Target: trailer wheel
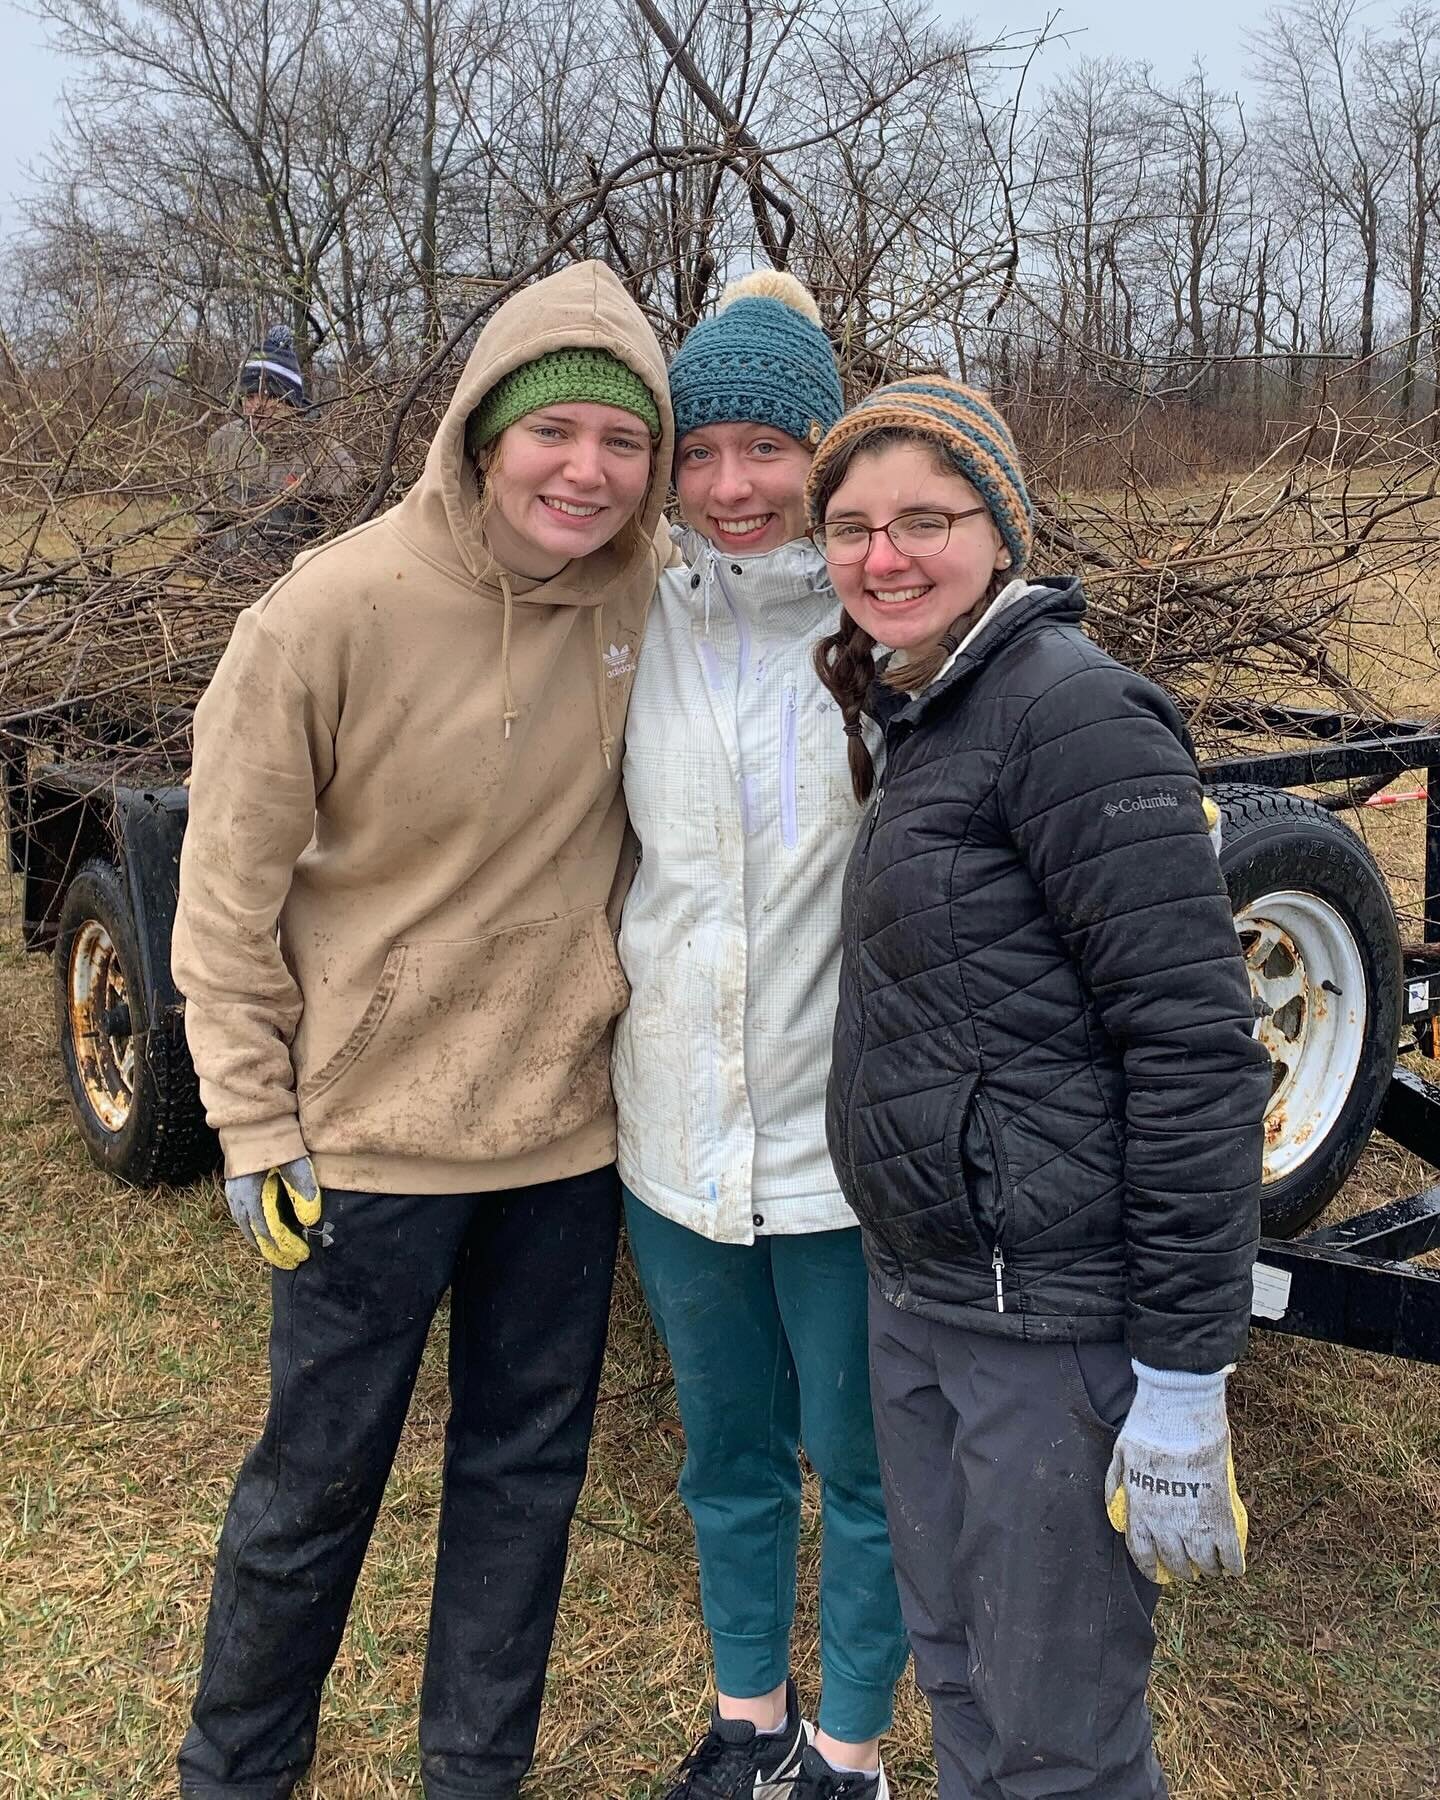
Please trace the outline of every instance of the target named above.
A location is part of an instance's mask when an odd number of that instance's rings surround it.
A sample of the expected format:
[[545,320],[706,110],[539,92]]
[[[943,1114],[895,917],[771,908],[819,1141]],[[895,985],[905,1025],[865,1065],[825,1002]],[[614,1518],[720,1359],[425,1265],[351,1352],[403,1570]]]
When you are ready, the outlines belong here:
[[1359,837],[1323,808],[1280,789],[1220,783],[1208,791],[1224,814],[1221,860],[1257,1010],[1256,1034],[1272,1055],[1272,1094],[1266,1116],[1262,1212],[1263,1230],[1272,1237],[1291,1237],[1318,1215],[1347,1178],[1376,1124],[1394,1065],[1400,1031],[1401,955],[1394,909],[1383,876]]
[[125,886],[117,869],[104,859],[85,862],[69,885],[61,911],[54,955],[58,1037],[72,1108],[91,1159],[104,1171],[136,1185],[185,1184],[214,1167],[218,1157],[217,1140],[205,1122],[195,1073],[180,1024],[150,1025],[135,927]]

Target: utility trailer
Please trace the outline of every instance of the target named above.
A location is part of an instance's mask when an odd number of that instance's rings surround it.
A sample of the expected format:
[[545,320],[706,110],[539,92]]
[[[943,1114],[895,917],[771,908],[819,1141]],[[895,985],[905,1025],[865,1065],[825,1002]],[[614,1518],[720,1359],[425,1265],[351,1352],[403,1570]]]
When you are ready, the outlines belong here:
[[[1220,855],[1255,999],[1258,1034],[1271,1053],[1274,1086],[1267,1114],[1261,1250],[1256,1272],[1255,1320],[1266,1328],[1440,1364],[1440,1273],[1413,1260],[1440,1247],[1440,1184],[1332,1226],[1315,1225],[1377,1128],[1440,1171],[1440,1084],[1396,1063],[1401,1050],[1440,1059],[1440,736],[1414,721],[1386,722],[1305,708],[1239,710],[1223,724],[1302,740],[1302,748],[1208,761],[1201,773],[1225,820]],[[188,799],[181,770],[147,759],[144,744],[117,744],[111,765],[65,757],[63,728],[47,743],[2,740],[11,863],[21,882],[24,945],[54,958],[58,1050],[78,1128],[98,1167],[139,1185],[184,1183],[218,1165],[218,1144],[205,1124],[168,957]],[[1325,808],[1289,788],[1427,772],[1423,943],[1402,944],[1387,884],[1360,838]]]
[[[1336,1223],[1312,1228],[1375,1129],[1440,1171],[1440,1083],[1397,1061],[1397,1050],[1440,1059],[1440,736],[1418,721],[1378,721],[1344,713],[1273,706],[1238,714],[1221,722],[1251,732],[1258,725],[1304,743],[1298,748],[1208,761],[1201,774],[1226,819],[1221,856],[1256,1002],[1258,1034],[1271,1051],[1274,1086],[1267,1116],[1262,1241],[1255,1273],[1254,1319],[1262,1327],[1366,1350],[1440,1364],[1440,1269],[1417,1266],[1415,1259],[1440,1248],[1440,1184]],[[1358,837],[1316,803],[1285,791],[1292,787],[1396,777],[1413,769],[1426,774],[1422,942],[1402,943],[1384,881]]]

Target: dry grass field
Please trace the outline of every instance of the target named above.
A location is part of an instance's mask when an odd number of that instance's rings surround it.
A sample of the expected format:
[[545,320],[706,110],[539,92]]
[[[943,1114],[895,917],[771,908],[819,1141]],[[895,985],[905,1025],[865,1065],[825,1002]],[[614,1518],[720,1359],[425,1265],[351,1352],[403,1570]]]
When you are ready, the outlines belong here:
[[[232,1229],[216,1184],[154,1195],[125,1190],[92,1170],[70,1128],[53,1042],[49,964],[19,950],[12,900],[0,930],[0,1642],[5,1678],[0,1718],[0,1796],[5,1800],[142,1800],[175,1793],[172,1764],[197,1666],[213,1545],[234,1472],[262,1417],[265,1273]],[[1164,1598],[1153,1701],[1176,1800],[1417,1800],[1440,1794],[1440,1371],[1260,1334],[1231,1386],[1238,1464],[1253,1523],[1250,1578]],[[672,1491],[683,1449],[666,1371],[629,1274],[620,1283],[591,1473],[577,1524],[537,1763],[528,1791],[547,1800],[649,1800],[701,1724],[707,1696],[696,1574],[686,1518]],[[369,1800],[419,1793],[414,1736],[445,1413],[443,1330],[436,1330],[328,1701],[308,1800]],[[1408,913],[1418,895],[1420,807],[1365,813],[1361,819]],[[896,1800],[933,1795],[923,1710],[908,1682],[887,1754]],[[1352,1208],[1423,1184],[1421,1165],[1377,1140],[1339,1203]],[[1399,689],[1408,706],[1440,707],[1440,682],[1427,675],[1428,617]],[[797,1633],[797,1669],[806,1701],[814,1702],[814,1611]],[[803,1551],[812,1571],[819,1544],[811,1507]],[[1391,631],[1406,639],[1420,612],[1391,615]],[[1377,641],[1384,646],[1386,598],[1377,596]]]

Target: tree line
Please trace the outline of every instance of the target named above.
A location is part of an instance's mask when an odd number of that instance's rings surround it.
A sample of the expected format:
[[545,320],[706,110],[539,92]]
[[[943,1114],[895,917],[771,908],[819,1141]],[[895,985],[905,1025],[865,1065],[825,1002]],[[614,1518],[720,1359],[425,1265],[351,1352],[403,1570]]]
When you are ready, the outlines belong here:
[[1265,14],[1251,36],[1254,99],[1221,91],[1200,66],[1168,84],[1141,61],[1087,59],[1049,78],[1044,31],[986,43],[945,30],[912,0],[317,0],[39,0],[39,11],[71,71],[64,116],[8,262],[2,319],[11,356],[32,362],[102,339],[213,385],[272,315],[290,322],[305,360],[337,380],[414,365],[518,272],[597,254],[622,273],[670,346],[705,312],[736,265],[787,264],[817,291],[856,385],[933,360],[1030,398],[1088,384],[1122,399],[1179,396],[1280,410],[1344,367],[1407,423],[1433,411],[1440,313],[1440,12],[1410,4],[1382,18],[1348,0],[1301,0]]

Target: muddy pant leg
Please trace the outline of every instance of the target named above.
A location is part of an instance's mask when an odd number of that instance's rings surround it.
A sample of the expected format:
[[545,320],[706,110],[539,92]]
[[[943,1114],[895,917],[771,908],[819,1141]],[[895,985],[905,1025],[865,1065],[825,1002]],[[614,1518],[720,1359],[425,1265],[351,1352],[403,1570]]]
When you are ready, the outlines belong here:
[[354,1589],[404,1420],[434,1309],[447,1283],[472,1205],[466,1198],[388,1196],[328,1190],[324,1210],[336,1236],[293,1272],[273,1272],[269,1409],[262,1437],[242,1467],[221,1535],[193,1722],[179,1753],[182,1794],[192,1800],[284,1800],[312,1759],[322,1684],[338,1651]]
[[943,1328],[942,1381],[961,1418],[957,1462],[966,1498],[956,1564],[969,1627],[975,1700],[995,1735],[989,1758],[996,1800],[1082,1795],[1102,1800],[1164,1800],[1167,1790],[1155,1756],[1146,1692],[1154,1646],[1151,1621],[1157,1590],[1139,1574],[1104,1511],[1103,1486],[1116,1434],[1133,1398],[1134,1379],[1123,1343],[1036,1344]]
[[421,1709],[422,1776],[428,1800],[511,1800],[532,1759],[574,1508],[584,1479],[605,1340],[618,1231],[618,1182],[612,1167],[585,1175],[478,1198],[474,1223],[460,1251],[452,1289],[450,1356],[451,1398],[436,1574]]
[[971,1691],[965,1615],[956,1581],[955,1549],[961,1534],[963,1494],[955,1463],[959,1417],[941,1389],[932,1322],[889,1305],[870,1287],[871,1380],[875,1428],[901,1606],[913,1652],[917,1682],[930,1707],[940,1800],[975,1800],[994,1791],[984,1785],[991,1735]]
[[[948,1552],[952,1621],[960,1621],[969,1699],[950,1734],[961,1769],[943,1800],[1059,1800],[1164,1800],[1166,1788],[1155,1757],[1145,1695],[1154,1643],[1150,1620],[1157,1591],[1139,1575],[1105,1516],[1102,1485],[1117,1430],[1134,1391],[1124,1345],[1022,1342],[896,1315],[871,1336],[880,1381],[890,1339],[913,1344],[916,1325],[924,1332],[939,1388],[954,1417],[951,1481],[958,1491],[958,1532]],[[900,1500],[913,1500],[918,1480],[936,1475],[933,1460],[908,1471],[903,1433],[889,1450]],[[976,1717],[988,1735],[981,1762],[969,1756]],[[928,1578],[938,1587],[947,1573],[941,1565]]]

